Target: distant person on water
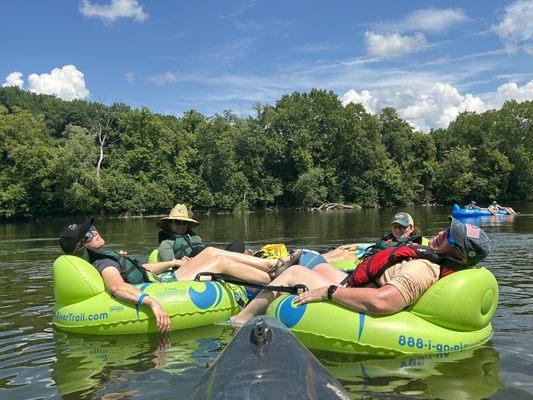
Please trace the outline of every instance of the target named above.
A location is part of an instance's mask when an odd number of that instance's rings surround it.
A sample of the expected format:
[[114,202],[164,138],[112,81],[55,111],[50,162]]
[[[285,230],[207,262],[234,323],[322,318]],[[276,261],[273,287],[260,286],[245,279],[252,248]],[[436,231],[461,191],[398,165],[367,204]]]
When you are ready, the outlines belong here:
[[[161,218],[157,222],[160,229],[158,236],[159,245],[158,250],[158,260],[163,261],[170,261],[176,259],[180,259],[187,260],[200,254],[206,247],[199,236],[193,229],[199,225],[197,221],[190,217],[187,207],[183,204],[177,204],[170,212],[169,216]],[[244,242],[240,241],[234,241],[226,247],[226,250],[239,253],[245,253],[246,251]]]
[[[461,269],[473,266],[486,257],[491,250],[490,241],[483,229],[451,219],[450,226],[430,239],[427,247],[412,244],[383,249],[366,260],[351,274],[347,274],[326,263],[318,265],[312,270],[300,265],[293,265],[270,283],[276,286],[293,286],[297,284],[305,284],[310,290],[295,297],[294,304],[301,305],[308,303],[327,300],[361,312],[372,314],[392,314],[417,301],[424,292],[440,278]],[[280,292],[263,290],[248,306],[232,319],[235,324],[240,325],[256,315],[264,314],[269,304],[278,296]]]
[[[368,247],[365,251],[363,258],[367,257],[384,248],[397,246],[402,244],[415,243],[421,243],[422,237],[417,231],[414,225],[414,221],[411,215],[405,212],[399,212],[395,214],[391,223],[391,231],[385,234],[373,245]],[[327,262],[332,262],[340,259],[357,258],[356,252],[359,248],[359,244],[354,243],[340,246],[333,250],[324,254],[323,255]]]
[[482,210],[482,208],[478,206],[476,202],[472,200],[465,208],[465,209],[470,210]]
[[493,201],[491,205],[488,208],[489,211],[494,215],[498,214],[497,213],[497,211],[501,210],[506,212],[510,215],[515,215],[517,214],[514,209],[510,207],[505,207],[501,206],[496,202],[498,201]]
[[131,258],[123,251],[104,251],[105,241],[93,224],[95,219],[91,218],[82,224],[73,224],[64,229],[59,239],[60,246],[66,254],[73,255],[83,258],[94,266],[100,274],[108,291],[117,298],[130,302],[150,306],[156,319],[158,330],[167,331],[170,327],[170,321],[166,313],[156,300],[144,294],[133,285],[150,282],[159,281],[158,274],[170,268],[177,268],[173,274],[175,280],[193,280],[200,272],[210,272],[231,275],[251,283],[264,284],[268,283],[283,270],[298,261],[299,253],[278,259],[264,259],[214,248],[208,247],[194,258],[142,264]]

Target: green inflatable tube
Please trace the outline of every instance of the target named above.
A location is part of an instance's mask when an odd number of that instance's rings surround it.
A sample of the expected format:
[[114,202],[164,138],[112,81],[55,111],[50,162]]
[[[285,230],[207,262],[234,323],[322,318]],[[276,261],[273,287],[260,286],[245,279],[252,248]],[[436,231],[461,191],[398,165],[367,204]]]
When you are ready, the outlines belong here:
[[[53,269],[54,295],[55,301],[53,323],[56,327],[66,331],[91,334],[126,334],[156,332],[157,328],[153,314],[148,306],[140,306],[114,298],[106,291],[102,278],[96,269],[83,259],[73,256],[61,256],[54,262]],[[151,283],[136,285],[140,290],[156,299],[171,318],[171,330],[178,330],[207,325],[227,320],[241,309],[239,304],[247,301],[244,289],[238,286],[217,282],[178,281],[166,283]]]
[[308,348],[351,354],[365,354],[385,356],[392,356],[400,354],[430,354],[447,353],[476,347],[486,342],[492,337],[493,332],[490,321],[494,314],[498,303],[498,286],[494,275],[484,268],[456,272],[438,281],[413,305],[393,315],[375,316],[357,312],[347,308],[327,302],[312,303],[297,307],[292,304],[293,296],[280,296],[267,308],[267,315],[276,317],[288,326],[303,342]]
[[158,257],[158,249],[154,249],[150,254],[148,258],[148,263],[155,263],[160,262],[159,258]]

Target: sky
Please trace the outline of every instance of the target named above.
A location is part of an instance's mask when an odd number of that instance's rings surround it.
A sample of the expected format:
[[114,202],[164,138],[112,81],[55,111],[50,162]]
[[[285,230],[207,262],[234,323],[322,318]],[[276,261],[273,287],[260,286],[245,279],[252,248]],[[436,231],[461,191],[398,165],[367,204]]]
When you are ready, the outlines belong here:
[[284,94],[316,88],[334,91],[344,103],[362,103],[369,112],[378,113],[382,108],[392,106],[415,128],[424,131],[447,126],[462,111],[480,112],[499,107],[507,100],[533,100],[533,0],[507,1],[386,1],[236,0],[191,1],[163,0],[18,0],[0,2],[0,86],[17,86],[36,93],[54,94],[65,100],[80,99],[106,103],[123,102],[135,108],[146,106],[155,112],[179,116],[191,108],[210,116],[231,108],[238,116],[250,116],[256,103],[273,104]]

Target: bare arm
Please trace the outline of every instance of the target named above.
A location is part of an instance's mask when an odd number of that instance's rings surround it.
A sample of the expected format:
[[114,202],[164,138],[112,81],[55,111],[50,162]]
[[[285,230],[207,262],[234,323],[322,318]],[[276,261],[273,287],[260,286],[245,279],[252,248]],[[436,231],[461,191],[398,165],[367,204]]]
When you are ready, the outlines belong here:
[[[391,285],[385,285],[380,288],[347,288],[339,286],[332,296],[333,301],[358,311],[376,315],[385,314],[391,314],[401,310],[407,306],[407,303],[397,288]],[[328,287],[322,287],[299,295],[295,298],[294,303],[299,305],[311,302],[322,301],[327,300],[327,291]]]
[[340,249],[348,251],[355,251],[359,249],[359,244],[357,243],[353,243],[351,244],[345,244],[338,247]]
[[187,260],[181,259],[182,260],[163,261],[165,262],[149,263],[143,264],[143,267],[147,269],[149,271],[155,274],[157,274],[169,268],[182,266],[188,259]]
[[[102,276],[106,288],[117,298],[133,303],[137,303],[138,300],[143,293],[133,285],[125,282],[116,268],[111,266],[103,269]],[[170,320],[167,314],[156,300],[149,296],[147,296],[142,299],[141,304],[149,306],[152,310],[156,319],[157,328],[162,332],[170,330]]]

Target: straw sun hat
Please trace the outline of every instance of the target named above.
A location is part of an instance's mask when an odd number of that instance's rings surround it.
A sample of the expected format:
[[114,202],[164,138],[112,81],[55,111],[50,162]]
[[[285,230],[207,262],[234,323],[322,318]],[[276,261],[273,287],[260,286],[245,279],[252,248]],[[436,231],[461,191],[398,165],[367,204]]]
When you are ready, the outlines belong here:
[[170,212],[169,216],[160,219],[156,222],[160,228],[164,229],[170,221],[175,220],[184,221],[188,222],[191,227],[196,227],[199,223],[195,220],[189,217],[189,213],[187,207],[183,204],[177,204]]

